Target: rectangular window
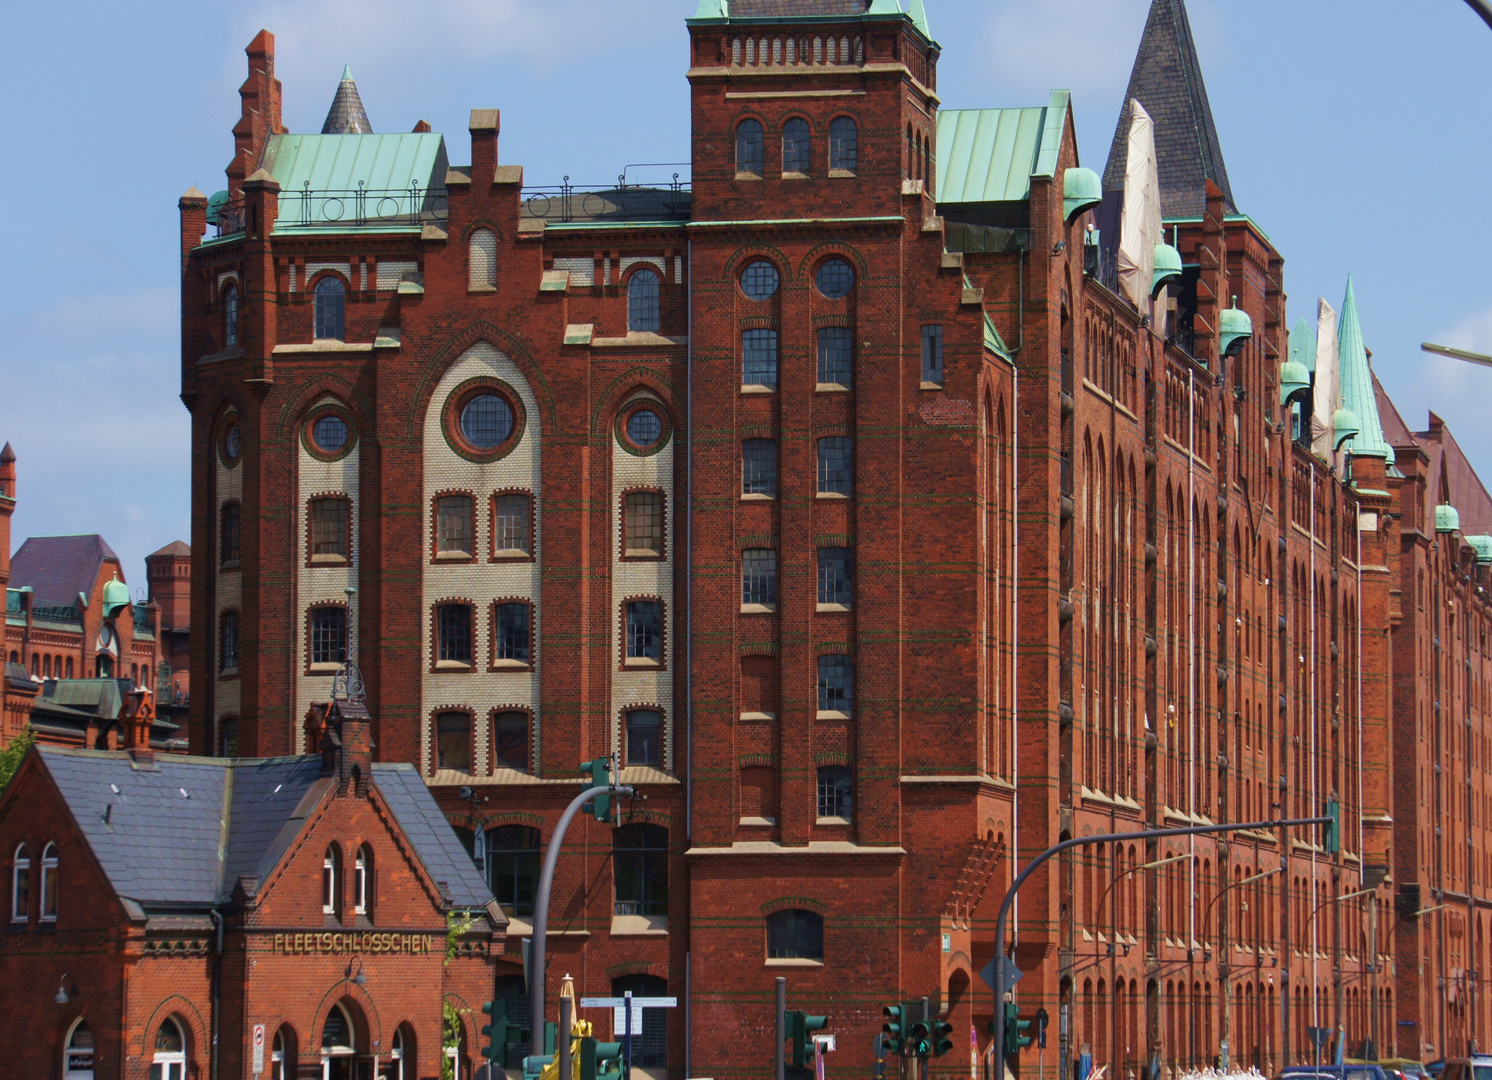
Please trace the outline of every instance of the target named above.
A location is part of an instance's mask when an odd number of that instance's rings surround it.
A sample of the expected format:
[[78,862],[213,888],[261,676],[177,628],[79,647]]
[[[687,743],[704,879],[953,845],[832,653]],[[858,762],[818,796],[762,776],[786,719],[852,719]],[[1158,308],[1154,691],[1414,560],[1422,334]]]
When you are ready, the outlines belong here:
[[312,610],[310,622],[310,662],[314,665],[340,665],[347,660],[347,641],[348,635],[347,610],[339,607],[320,607]]
[[348,533],[349,529],[349,502],[339,498],[313,499],[311,506],[311,539],[313,556],[331,556],[347,558],[349,551]]
[[778,380],[778,331],[770,329],[752,329],[744,331],[742,341],[743,370],[742,383],[746,386],[776,388]]
[[221,512],[221,565],[226,566],[237,565],[241,558],[241,506],[237,503],[230,503],[223,506]]
[[366,915],[367,911],[368,858],[364,851],[360,850],[355,860],[354,883],[355,914]]
[[237,612],[230,611],[223,614],[221,621],[220,662],[220,671],[224,672],[237,671],[239,664],[239,618]]
[[777,490],[777,449],[775,441],[770,439],[748,439],[742,443],[742,494],[775,497]]
[[818,439],[818,493],[850,496],[852,488],[853,463],[852,456],[852,439],[837,436]]
[[494,660],[507,661],[527,664],[531,663],[530,605],[523,602],[514,602],[497,605],[494,647]]
[[662,724],[661,714],[654,710],[630,710],[626,715],[626,765],[662,766],[661,746]]
[[531,554],[530,526],[531,522],[531,503],[529,495],[518,493],[497,495],[494,500],[494,519],[493,544],[495,555]]
[[944,382],[943,331],[942,325],[924,325],[922,329],[922,382],[942,386]]
[[852,384],[853,350],[853,331],[848,327],[828,327],[818,330],[818,361],[817,380],[819,384],[835,385],[849,388]]
[[852,579],[853,573],[852,554],[850,549],[836,547],[818,549],[818,603],[822,605],[838,605],[849,606],[852,601]]
[[777,598],[777,562],[775,549],[746,549],[742,557],[742,605],[753,605],[774,606]]
[[852,771],[848,766],[831,765],[820,767],[817,772],[818,803],[817,814],[819,818],[839,818],[848,821],[852,820],[853,804]]
[[472,636],[472,610],[470,606],[462,604],[441,605],[437,610],[438,661],[469,665],[473,664]]
[[664,496],[658,492],[635,492],[624,496],[624,554],[630,557],[662,557],[664,550]]
[[656,601],[633,601],[626,604],[626,655],[628,659],[644,659],[662,662],[662,604]]
[[517,711],[500,713],[495,716],[493,741],[496,766],[525,773],[529,772],[529,714]]
[[851,715],[853,700],[853,668],[851,659],[847,656],[838,654],[829,654],[818,657],[818,711]]
[[467,495],[441,497],[437,502],[437,552],[471,556],[474,550],[472,500]]
[[451,770],[469,774],[471,770],[471,717],[463,712],[447,712],[437,716],[437,768],[444,770]]

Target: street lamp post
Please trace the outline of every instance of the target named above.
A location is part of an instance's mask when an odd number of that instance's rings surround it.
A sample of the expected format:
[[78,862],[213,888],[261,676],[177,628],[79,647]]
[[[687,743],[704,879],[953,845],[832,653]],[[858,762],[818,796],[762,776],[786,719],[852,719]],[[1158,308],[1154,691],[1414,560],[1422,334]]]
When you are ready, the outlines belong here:
[[1468,5],[1487,23],[1489,27],[1492,27],[1492,4],[1485,0],[1467,0]]

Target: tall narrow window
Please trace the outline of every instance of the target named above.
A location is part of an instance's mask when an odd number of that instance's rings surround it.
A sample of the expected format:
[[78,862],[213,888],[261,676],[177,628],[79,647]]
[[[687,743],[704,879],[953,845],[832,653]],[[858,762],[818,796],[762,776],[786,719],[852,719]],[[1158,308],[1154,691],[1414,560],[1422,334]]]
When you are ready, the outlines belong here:
[[818,363],[817,380],[819,384],[849,388],[852,384],[853,354],[853,331],[848,327],[825,327],[818,330]]
[[808,122],[800,118],[791,118],[783,125],[783,173],[804,174],[809,173],[811,166],[811,136]]
[[231,347],[237,345],[239,341],[238,315],[239,307],[238,291],[236,285],[228,284],[224,289],[222,295],[224,318],[224,341],[225,347]]
[[824,437],[818,440],[818,493],[849,496],[852,490],[853,463],[852,458],[852,441],[848,437]]
[[[504,825],[485,833],[487,875],[494,897],[508,914],[523,917],[533,916],[536,888],[540,872],[542,837],[538,829],[522,825]],[[510,999],[507,1015],[511,1024],[517,1017]]]
[[335,845],[330,845],[324,853],[322,876],[322,913],[334,916],[338,914],[339,890],[339,852]]
[[495,282],[497,271],[497,247],[495,235],[488,229],[478,229],[471,236],[469,243],[469,291],[489,291],[495,288]]
[[661,602],[650,601],[631,601],[626,604],[626,659],[631,660],[644,660],[661,663],[663,626]]
[[12,867],[11,908],[11,922],[25,922],[29,917],[31,860],[27,846],[22,842],[15,850]]
[[845,821],[853,821],[853,782],[851,768],[841,765],[828,765],[817,768],[817,817],[822,818],[841,819]]
[[345,285],[339,277],[327,276],[318,281],[314,289],[314,335],[316,339],[343,340],[345,336]]
[[660,324],[660,278],[654,271],[645,268],[636,270],[628,280],[627,294],[628,298],[628,330],[634,332],[659,333]]
[[740,122],[737,129],[736,150],[736,170],[738,175],[759,177],[763,174],[764,154],[764,138],[763,127],[759,121],[749,118]]
[[472,608],[465,604],[446,604],[438,606],[436,614],[437,646],[437,658],[439,662],[470,666],[473,662],[473,647]]
[[530,530],[531,522],[531,497],[522,493],[508,493],[496,496],[494,500],[493,542],[494,556],[526,556],[532,553]]
[[853,572],[852,553],[849,548],[831,547],[818,549],[818,604],[823,605],[851,606],[853,591]]
[[849,173],[856,173],[858,165],[858,129],[854,120],[848,117],[838,117],[830,123],[830,170]]
[[828,654],[818,657],[818,711],[848,716],[852,715],[853,697],[853,666],[850,657],[839,654]]
[[629,557],[658,558],[664,554],[664,496],[659,492],[635,492],[625,495],[623,512],[624,522],[624,554]]
[[529,717],[527,713],[515,711],[497,713],[493,722],[493,742],[496,767],[509,769],[524,773],[529,771],[530,752],[529,745]]
[[[235,611],[223,612],[220,624],[219,668],[221,673],[235,672],[239,666],[239,614]],[[100,659],[101,678],[104,665]]]
[[824,955],[823,942],[823,917],[815,912],[803,909],[789,909],[773,913],[767,920],[767,955],[769,959],[822,960]]
[[465,495],[441,496],[437,501],[437,553],[443,554],[470,556],[474,551],[474,525],[472,499]]
[[225,569],[239,565],[241,558],[241,508],[239,503],[231,502],[223,505],[220,514],[220,532],[221,564]]
[[770,329],[750,329],[743,332],[742,347],[743,369],[742,384],[748,386],[775,389],[778,381],[778,331]]
[[649,824],[631,824],[614,829],[615,915],[667,915],[668,873],[668,834],[665,828]]
[[775,606],[777,595],[777,562],[775,549],[745,549],[742,555],[742,606]]
[[743,495],[775,496],[777,492],[777,450],[775,441],[770,439],[746,439],[742,445],[742,491]]
[[525,602],[510,602],[497,605],[494,641],[494,661],[527,665],[531,663],[531,606]]
[[347,608],[332,606],[322,606],[311,609],[310,618],[310,664],[315,665],[340,665],[346,662],[348,637]]
[[662,716],[657,710],[637,709],[628,711],[625,718],[626,736],[626,765],[662,766],[661,744],[662,730]]
[[924,325],[922,329],[922,383],[943,386],[944,380],[943,327],[939,325]]
[[349,527],[350,503],[344,498],[320,498],[312,501],[310,509],[311,523],[311,546],[312,556],[327,559],[347,559],[349,552]]
[[372,870],[372,851],[365,845],[357,851],[354,869],[354,890],[355,914],[367,915],[369,911],[370,877]]
[[438,769],[467,773],[471,773],[471,719],[468,713],[451,711],[438,714],[436,721],[436,763]]
[[185,1041],[180,1027],[174,1019],[167,1017],[157,1030],[154,1042],[154,1050],[150,1067],[150,1080],[185,1080],[186,1066]]

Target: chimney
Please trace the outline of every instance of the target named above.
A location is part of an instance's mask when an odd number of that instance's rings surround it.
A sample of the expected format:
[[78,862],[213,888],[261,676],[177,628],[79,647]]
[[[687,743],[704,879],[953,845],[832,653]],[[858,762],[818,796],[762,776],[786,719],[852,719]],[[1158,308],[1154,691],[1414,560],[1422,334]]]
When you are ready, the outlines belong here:
[[189,254],[201,241],[206,232],[208,197],[193,185],[180,197],[179,202],[181,256],[185,267]]
[[234,128],[235,155],[227,170],[228,190],[236,197],[242,189],[244,180],[257,169],[269,136],[286,132],[281,120],[281,85],[274,75],[274,35],[262,29],[245,50],[248,56],[248,77],[240,89],[241,101],[241,118]]
[[314,717],[319,717],[319,745],[322,756],[322,776],[335,778],[338,795],[366,795],[372,762],[371,717],[364,702],[356,700],[336,699],[326,705],[313,705],[307,719],[309,736]]
[[16,503],[16,456],[8,441],[0,451],[0,591],[7,587],[10,576],[11,536],[11,519]]
[[148,690],[136,689],[126,693],[121,716],[121,725],[125,748],[137,764],[153,763],[155,755],[150,743],[152,723],[154,716],[152,697]]
[[472,152],[471,181],[475,185],[493,185],[498,163],[498,145],[500,129],[500,111],[496,109],[473,109],[470,115],[469,129],[471,134]]

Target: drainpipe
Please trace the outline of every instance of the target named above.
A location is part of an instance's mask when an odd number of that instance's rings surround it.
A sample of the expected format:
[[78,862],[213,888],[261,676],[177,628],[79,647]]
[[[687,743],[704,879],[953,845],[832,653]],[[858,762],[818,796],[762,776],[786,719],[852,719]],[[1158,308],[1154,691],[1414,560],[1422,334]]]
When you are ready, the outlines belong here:
[[210,1080],[219,1080],[219,1065],[220,1061],[219,1042],[221,990],[221,974],[224,945],[224,921],[221,911],[216,907],[208,911],[216,927],[215,946],[211,982],[211,1012],[210,1027],[209,1072]]
[[[692,238],[687,243],[688,270],[686,372],[686,427],[685,444],[686,494],[684,520],[686,533],[685,550],[686,633],[685,637],[686,743],[686,838],[692,841],[692,794],[693,790],[692,745],[693,722],[692,663],[693,624],[692,620],[693,550],[693,452],[693,291]],[[691,1017],[692,995],[690,955],[686,947],[685,960],[685,1076],[691,1075],[692,1023]]]

